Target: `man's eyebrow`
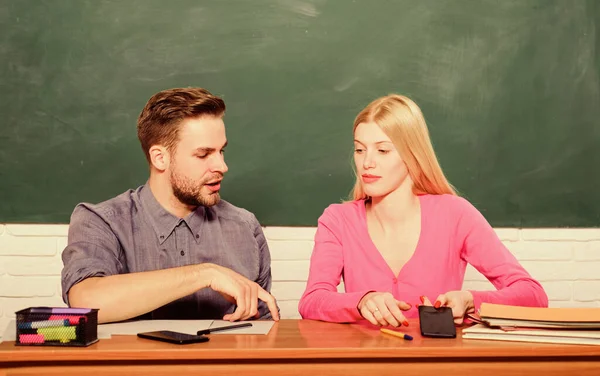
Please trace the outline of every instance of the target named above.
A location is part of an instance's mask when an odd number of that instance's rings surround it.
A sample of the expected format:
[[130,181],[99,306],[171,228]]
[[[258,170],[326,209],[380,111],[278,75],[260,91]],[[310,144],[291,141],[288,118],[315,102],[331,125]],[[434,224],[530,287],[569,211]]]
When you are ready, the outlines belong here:
[[[209,147],[204,147],[200,147],[193,151],[197,153],[202,153],[209,154],[215,152],[217,149]],[[225,142],[221,148],[221,150],[225,149],[225,148],[227,145],[227,141],[225,141]]]
[[[216,149],[211,147],[200,147],[196,149],[195,152],[204,153],[210,153],[216,151]],[[225,148],[228,144],[227,140],[224,145],[221,148],[221,150]]]
[[200,153],[208,153],[213,152],[217,149],[214,148],[206,147],[200,147],[196,149],[195,152]]

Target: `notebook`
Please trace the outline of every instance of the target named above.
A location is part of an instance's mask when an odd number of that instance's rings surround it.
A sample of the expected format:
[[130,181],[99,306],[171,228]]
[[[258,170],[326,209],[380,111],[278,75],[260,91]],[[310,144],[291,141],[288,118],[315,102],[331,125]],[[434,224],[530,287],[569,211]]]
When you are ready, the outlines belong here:
[[514,306],[486,303],[482,303],[479,314],[480,322],[491,327],[533,328],[556,329],[600,329],[600,308],[547,308]]
[[503,341],[532,342],[545,343],[568,344],[593,345],[600,345],[600,331],[596,330],[577,330],[555,329],[517,329],[505,330],[498,328],[490,328],[479,323],[474,326],[463,330],[462,339],[498,340]]

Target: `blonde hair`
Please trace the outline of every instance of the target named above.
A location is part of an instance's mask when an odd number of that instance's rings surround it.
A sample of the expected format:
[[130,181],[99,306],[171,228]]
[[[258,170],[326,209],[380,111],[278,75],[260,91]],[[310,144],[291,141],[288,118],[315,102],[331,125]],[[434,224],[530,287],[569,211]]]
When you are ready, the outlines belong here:
[[[432,145],[426,123],[420,108],[412,100],[405,96],[395,94],[391,94],[373,101],[356,116],[353,128],[353,135],[359,124],[367,122],[375,122],[390,139],[406,164],[408,172],[413,182],[413,193],[417,195],[422,194],[432,194],[436,195],[445,194],[457,195],[456,191],[446,178],[439,164]],[[356,182],[351,194],[353,201],[367,198],[362,186],[361,180],[356,175]]]

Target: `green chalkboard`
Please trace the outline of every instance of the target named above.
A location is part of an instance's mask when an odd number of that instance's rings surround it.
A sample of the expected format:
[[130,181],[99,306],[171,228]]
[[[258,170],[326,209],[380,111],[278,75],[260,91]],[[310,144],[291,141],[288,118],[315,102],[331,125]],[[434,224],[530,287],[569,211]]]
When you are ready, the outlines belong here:
[[351,166],[353,117],[372,99],[392,92],[408,95],[423,108],[441,164],[449,179],[495,226],[528,227],[599,227],[600,223],[600,2],[592,0],[403,0],[252,0],[205,1],[193,0],[1,0],[0,5],[0,223],[68,223],[73,207],[80,201],[99,202],[145,183],[148,168],[136,137],[136,118],[149,97],[160,89],[199,85],[224,98],[229,109],[225,118],[229,141],[227,160],[230,170],[224,183],[223,198],[254,212],[263,225],[313,226],[325,207],[346,197],[354,181]]

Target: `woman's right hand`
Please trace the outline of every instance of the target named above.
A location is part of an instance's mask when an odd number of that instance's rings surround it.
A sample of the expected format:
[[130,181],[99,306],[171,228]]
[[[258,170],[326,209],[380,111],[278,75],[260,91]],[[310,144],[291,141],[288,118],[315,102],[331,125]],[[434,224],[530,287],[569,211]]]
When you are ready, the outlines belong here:
[[382,326],[386,326],[390,325],[396,327],[403,325],[408,327],[408,322],[401,311],[405,311],[410,309],[411,305],[402,301],[396,300],[391,293],[371,292],[365,295],[360,301],[357,307],[364,318],[375,325]]

